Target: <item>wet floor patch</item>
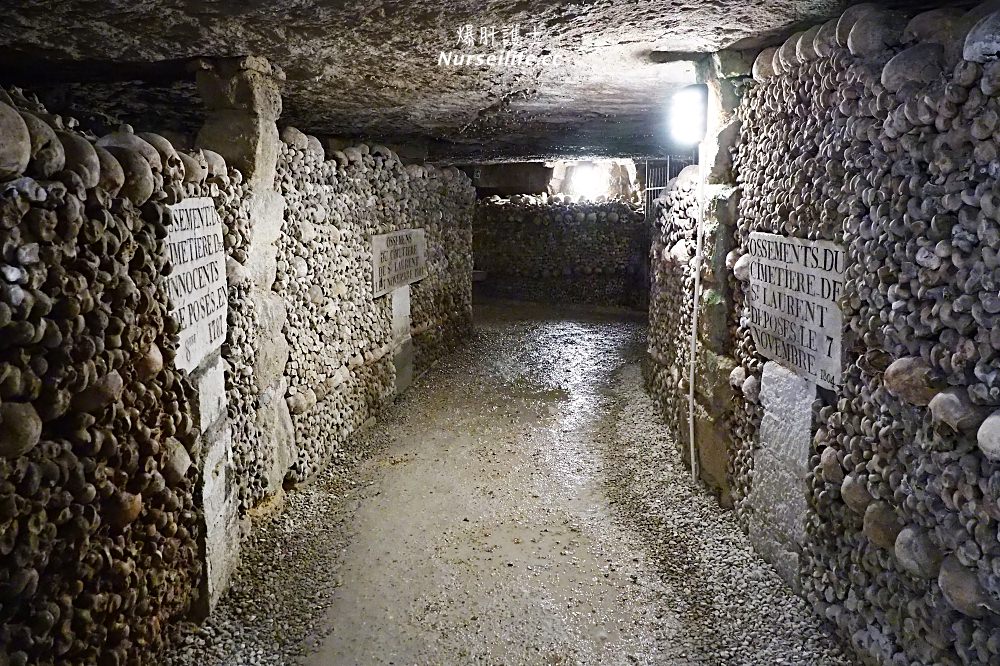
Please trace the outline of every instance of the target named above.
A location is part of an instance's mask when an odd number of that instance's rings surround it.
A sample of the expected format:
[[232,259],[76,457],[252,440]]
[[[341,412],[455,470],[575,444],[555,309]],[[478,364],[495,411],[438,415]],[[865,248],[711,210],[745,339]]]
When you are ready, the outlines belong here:
[[[311,487],[292,495],[287,510],[258,530],[233,589],[205,628],[189,634],[167,662],[173,664],[563,664],[776,664],[848,663],[797,598],[786,591],[763,593],[781,582],[752,552],[732,520],[688,480],[652,406],[639,385],[637,362],[643,346],[644,324],[632,318],[543,307],[501,305],[478,308],[478,332],[468,346],[428,373],[358,444],[363,460],[350,470],[332,470]],[[759,627],[761,620],[791,623],[807,636],[791,641],[787,629]],[[751,561],[734,577],[715,569],[734,566],[733,558]],[[772,630],[784,638],[770,648],[760,642]],[[781,611],[767,612],[754,597]]]

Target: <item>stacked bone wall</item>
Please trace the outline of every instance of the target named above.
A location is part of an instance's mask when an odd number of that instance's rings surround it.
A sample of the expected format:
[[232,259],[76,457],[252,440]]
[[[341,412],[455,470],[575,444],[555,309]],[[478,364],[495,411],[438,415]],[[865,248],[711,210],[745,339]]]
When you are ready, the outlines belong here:
[[278,276],[273,289],[286,300],[288,313],[285,331],[291,351],[286,368],[288,406],[295,426],[296,457],[289,475],[293,481],[303,480],[330,462],[342,461],[346,439],[380,411],[395,392],[395,379],[392,296],[373,298],[371,236],[409,228],[424,228],[427,240],[427,277],[411,286],[411,328],[418,368],[425,367],[471,331],[471,213],[475,193],[468,178],[456,170],[404,164],[386,148],[363,145],[333,152],[328,160],[317,140],[286,128],[278,165],[278,185],[286,203],[285,219],[279,243]]
[[[695,231],[698,214],[697,167],[688,167],[678,178],[672,179],[657,201],[657,210],[650,251],[650,281],[648,346],[649,362],[645,368],[646,388],[658,401],[666,421],[678,442],[686,442],[689,411],[687,392],[677,389],[688,383],[693,302],[696,243]],[[687,448],[682,446],[684,455],[689,456]]]
[[415,352],[415,368],[418,372],[427,369],[472,332],[473,221],[475,202],[475,192],[462,173],[452,169],[438,170],[412,165],[407,168],[409,175],[409,202],[413,209],[411,216],[426,232],[428,277],[410,286],[411,321]]
[[620,202],[586,203],[552,203],[530,196],[518,196],[508,200],[494,197],[481,201],[477,207],[473,242],[476,269],[487,273],[483,288],[484,294],[495,297],[544,302],[576,303],[644,309],[648,300],[647,257],[649,249],[649,232],[643,215],[633,205]]
[[[843,388],[819,394],[814,410],[812,458],[807,478],[808,508],[800,571],[802,591],[863,655],[878,664],[983,664],[1000,662],[1000,448],[1000,335],[1000,227],[998,149],[1000,145],[1000,69],[994,46],[1000,15],[982,11],[938,10],[913,18],[860,6],[761,55],[753,69],[759,83],[748,91],[739,112],[743,133],[734,160],[742,192],[736,254],[746,253],[749,232],[758,231],[841,242],[849,255],[844,297]],[[738,452],[754,449],[762,412],[759,396],[764,359],[756,353],[748,328],[738,330],[737,419],[733,434]],[[750,479],[749,456],[737,456],[737,474]],[[744,303],[743,286],[737,286],[737,305]],[[746,512],[745,493],[736,506]]]
[[228,291],[227,336],[222,351],[224,365],[227,414],[232,432],[232,450],[233,470],[238,488],[240,509],[244,512],[257,504],[274,490],[268,487],[267,472],[273,465],[273,452],[267,448],[267,439],[262,436],[256,421],[259,399],[255,370],[259,349],[258,333],[260,320],[252,293],[252,284],[246,267],[252,235],[250,224],[251,189],[237,169],[226,166],[217,154],[209,152],[211,166],[205,158],[205,150],[184,154],[188,170],[198,169],[205,177],[188,178],[184,185],[186,197],[210,197],[214,199],[224,228],[223,240],[227,258],[227,287]]
[[177,346],[177,322],[169,315],[166,205],[180,201],[188,188],[203,186],[208,174],[185,176],[184,161],[166,140],[154,134],[135,135],[127,128],[98,138],[75,130],[75,120],[52,115],[15,89],[0,105],[3,141],[0,194],[3,279],[0,283],[0,374],[0,636],[4,663],[117,664],[149,662],[161,645],[168,622],[187,613],[197,597],[202,570],[199,542],[203,519],[197,498],[199,439],[192,413],[197,396],[193,385],[172,365]]

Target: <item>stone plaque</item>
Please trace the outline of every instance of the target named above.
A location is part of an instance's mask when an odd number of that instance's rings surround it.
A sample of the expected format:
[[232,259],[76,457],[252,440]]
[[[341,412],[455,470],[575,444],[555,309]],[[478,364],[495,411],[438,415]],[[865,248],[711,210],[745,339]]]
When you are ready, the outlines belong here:
[[830,241],[813,241],[764,233],[751,233],[749,241],[749,291],[747,299],[748,321],[758,353],[781,364],[820,386],[835,390],[841,383],[842,315],[838,304],[843,288],[846,254],[843,248]]
[[208,354],[222,345],[226,337],[228,301],[222,222],[217,212],[212,197],[192,198],[169,207],[171,218],[167,240],[172,272],[167,279],[168,291],[173,307],[172,314],[179,323],[179,345],[175,363],[178,369],[190,371],[197,367]]
[[408,229],[381,235],[372,235],[373,297],[379,297],[388,293],[398,287],[413,283],[426,277],[426,241],[424,229]]

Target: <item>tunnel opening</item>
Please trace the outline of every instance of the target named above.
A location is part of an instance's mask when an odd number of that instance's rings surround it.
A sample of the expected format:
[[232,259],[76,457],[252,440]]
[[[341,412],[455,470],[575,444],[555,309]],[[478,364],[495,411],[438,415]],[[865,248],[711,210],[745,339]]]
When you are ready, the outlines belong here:
[[1000,209],[1000,6],[995,2],[823,2],[579,4],[530,2],[481,9],[425,4],[125,3],[113,0],[9,7],[0,37],[0,666],[428,663],[907,664],[992,664],[1000,661]]

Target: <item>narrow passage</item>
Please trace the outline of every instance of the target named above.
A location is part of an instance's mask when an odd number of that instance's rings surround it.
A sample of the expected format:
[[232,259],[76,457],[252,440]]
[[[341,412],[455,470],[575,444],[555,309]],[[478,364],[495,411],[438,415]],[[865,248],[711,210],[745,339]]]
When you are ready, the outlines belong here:
[[230,594],[207,624],[182,638],[169,664],[565,664],[853,664],[806,607],[754,553],[731,517],[690,481],[653,405],[642,390],[640,366],[646,324],[617,315],[519,304],[477,306],[477,334],[468,346],[420,378],[413,390],[358,442],[356,465],[329,471],[308,488],[290,494],[287,506],[256,533]]

